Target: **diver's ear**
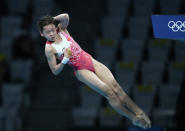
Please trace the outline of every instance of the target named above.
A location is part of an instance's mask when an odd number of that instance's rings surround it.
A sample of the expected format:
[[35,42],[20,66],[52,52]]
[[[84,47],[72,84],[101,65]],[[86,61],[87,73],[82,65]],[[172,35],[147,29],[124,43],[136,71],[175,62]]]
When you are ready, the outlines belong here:
[[44,36],[44,35],[40,30],[40,34],[43,38]]

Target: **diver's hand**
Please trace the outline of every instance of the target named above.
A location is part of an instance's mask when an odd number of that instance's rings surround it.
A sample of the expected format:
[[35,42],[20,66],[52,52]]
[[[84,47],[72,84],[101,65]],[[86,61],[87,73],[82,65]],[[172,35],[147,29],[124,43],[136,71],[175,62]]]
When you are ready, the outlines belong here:
[[69,47],[65,49],[64,53],[64,57],[69,58],[72,56],[72,53]]

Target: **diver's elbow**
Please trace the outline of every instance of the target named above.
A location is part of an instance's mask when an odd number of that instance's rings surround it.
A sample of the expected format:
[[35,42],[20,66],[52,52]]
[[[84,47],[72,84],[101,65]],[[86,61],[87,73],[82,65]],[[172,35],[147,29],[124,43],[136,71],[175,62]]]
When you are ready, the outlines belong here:
[[59,73],[60,72],[55,71],[57,70],[52,70],[53,75],[57,76]]

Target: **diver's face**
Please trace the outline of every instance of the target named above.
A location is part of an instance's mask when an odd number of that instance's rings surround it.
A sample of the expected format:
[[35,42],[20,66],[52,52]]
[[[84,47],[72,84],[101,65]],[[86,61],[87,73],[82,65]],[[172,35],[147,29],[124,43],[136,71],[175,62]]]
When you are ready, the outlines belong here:
[[43,27],[43,31],[41,32],[40,33],[42,37],[44,37],[49,41],[55,41],[56,35],[57,35],[57,31],[55,30],[57,30],[55,25],[54,24],[50,24],[48,25],[47,25]]

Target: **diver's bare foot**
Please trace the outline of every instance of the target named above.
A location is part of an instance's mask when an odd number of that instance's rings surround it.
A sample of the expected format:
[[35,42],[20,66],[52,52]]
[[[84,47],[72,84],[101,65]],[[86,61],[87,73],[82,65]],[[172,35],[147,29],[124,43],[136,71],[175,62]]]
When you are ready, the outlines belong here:
[[149,118],[145,113],[142,113],[136,116],[136,117],[132,122],[134,125],[145,129],[151,128],[151,122]]

